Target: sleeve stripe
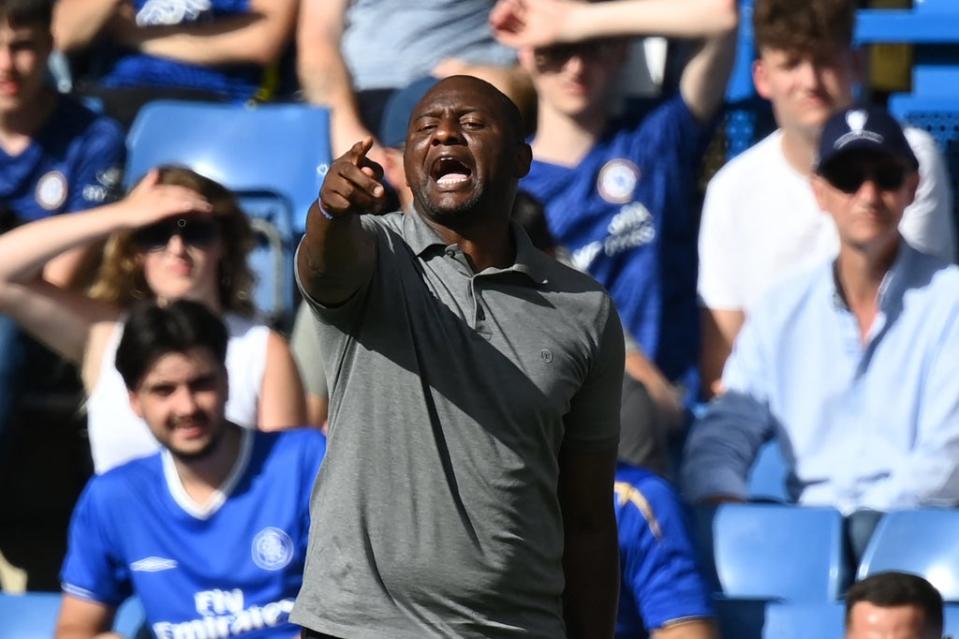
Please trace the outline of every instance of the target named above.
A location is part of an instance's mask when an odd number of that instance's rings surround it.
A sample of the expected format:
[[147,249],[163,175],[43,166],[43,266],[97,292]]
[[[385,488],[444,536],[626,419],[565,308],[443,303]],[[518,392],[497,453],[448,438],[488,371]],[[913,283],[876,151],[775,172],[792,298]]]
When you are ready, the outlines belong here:
[[632,503],[640,512],[644,518],[651,532],[657,540],[662,538],[662,532],[660,524],[656,518],[651,505],[641,491],[632,485],[626,482],[614,482],[614,489],[620,505],[624,505],[628,502]]

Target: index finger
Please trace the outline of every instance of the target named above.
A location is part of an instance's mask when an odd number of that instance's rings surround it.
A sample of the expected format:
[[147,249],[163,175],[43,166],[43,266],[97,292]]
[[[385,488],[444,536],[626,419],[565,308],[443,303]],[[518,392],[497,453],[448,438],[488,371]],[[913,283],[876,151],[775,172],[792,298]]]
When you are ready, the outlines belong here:
[[361,166],[366,157],[366,155],[373,146],[373,139],[370,135],[355,143],[350,149],[347,154],[350,162],[356,166]]

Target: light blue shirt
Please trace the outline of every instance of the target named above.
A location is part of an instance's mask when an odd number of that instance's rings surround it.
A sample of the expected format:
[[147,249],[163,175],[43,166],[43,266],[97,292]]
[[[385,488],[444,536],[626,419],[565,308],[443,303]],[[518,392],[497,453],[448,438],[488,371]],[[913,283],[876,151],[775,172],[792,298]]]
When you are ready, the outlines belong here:
[[686,496],[693,501],[713,495],[747,496],[746,476],[762,443],[776,436],[791,467],[790,493],[804,504],[831,505],[846,513],[862,508],[886,510],[924,506],[952,506],[959,502],[959,268],[918,252],[902,241],[897,259],[879,287],[879,311],[863,343],[856,321],[837,289],[832,262],[785,282],[771,292],[750,315],[735,344],[722,378],[727,392],[711,404],[693,430],[687,445],[682,474]]

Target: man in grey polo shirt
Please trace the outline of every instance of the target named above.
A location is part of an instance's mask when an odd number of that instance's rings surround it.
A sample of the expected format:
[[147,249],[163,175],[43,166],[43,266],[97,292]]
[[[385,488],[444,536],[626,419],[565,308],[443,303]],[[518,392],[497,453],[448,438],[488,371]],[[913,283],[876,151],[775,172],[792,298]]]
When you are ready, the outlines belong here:
[[305,627],[304,636],[352,639],[562,637],[612,638],[618,583],[617,539],[611,496],[618,436],[624,336],[608,296],[596,282],[539,252],[508,218],[518,181],[531,161],[516,107],[491,85],[471,77],[457,76],[440,81],[413,110],[404,158],[407,179],[414,195],[414,212],[373,217],[384,201],[380,167],[366,158],[372,140],[361,141],[332,165],[308,219],[308,228],[297,258],[297,274],[304,294],[313,309],[330,389],[330,447],[314,492],[310,545],[303,585],[291,619]]

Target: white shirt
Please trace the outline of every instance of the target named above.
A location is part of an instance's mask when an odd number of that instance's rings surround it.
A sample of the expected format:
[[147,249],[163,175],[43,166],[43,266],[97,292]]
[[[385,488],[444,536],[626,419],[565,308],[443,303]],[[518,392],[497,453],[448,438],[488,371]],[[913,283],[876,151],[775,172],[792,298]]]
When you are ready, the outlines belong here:
[[[699,241],[699,259],[698,292],[703,306],[714,309],[749,311],[770,286],[790,272],[832,259],[838,252],[838,237],[832,219],[818,208],[808,179],[789,165],[782,151],[782,131],[777,130],[724,166],[709,183],[704,204]],[[932,137],[924,131],[907,126],[905,134],[920,164],[920,182],[915,202],[905,210],[899,229],[909,243],[921,251],[955,261],[955,233],[952,220],[952,195],[944,163]]]

